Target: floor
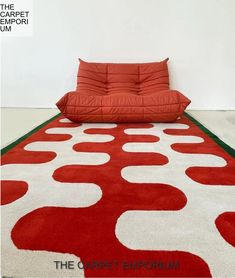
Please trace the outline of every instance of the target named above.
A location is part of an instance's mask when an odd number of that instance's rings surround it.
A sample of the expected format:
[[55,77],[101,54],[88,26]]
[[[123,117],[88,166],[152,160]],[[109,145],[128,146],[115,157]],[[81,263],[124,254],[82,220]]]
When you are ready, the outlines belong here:
[[[25,134],[34,128],[60,112],[56,109],[45,109],[23,108],[1,108],[1,148],[6,146]],[[200,122],[212,132],[218,136],[222,140],[233,148],[235,149],[235,111],[196,111],[191,110],[187,112]]]
[[13,142],[17,139],[30,131],[42,123],[60,112],[56,109],[46,109],[24,108],[1,108],[1,148],[2,148]]

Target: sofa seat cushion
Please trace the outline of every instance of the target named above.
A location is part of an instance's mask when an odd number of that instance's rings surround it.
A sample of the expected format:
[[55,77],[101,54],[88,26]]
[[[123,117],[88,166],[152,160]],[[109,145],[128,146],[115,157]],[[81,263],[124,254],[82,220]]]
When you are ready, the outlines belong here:
[[75,122],[171,122],[176,120],[183,112],[190,102],[191,101],[179,92],[171,90],[163,90],[150,94],[134,94],[120,91],[113,94],[97,95],[99,94],[90,94],[74,92],[69,92],[62,97],[56,104],[65,117]]

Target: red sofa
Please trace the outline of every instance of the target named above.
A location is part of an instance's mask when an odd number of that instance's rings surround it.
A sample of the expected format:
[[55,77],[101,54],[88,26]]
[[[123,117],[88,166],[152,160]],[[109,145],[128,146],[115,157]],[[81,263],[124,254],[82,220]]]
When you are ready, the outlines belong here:
[[184,111],[191,101],[178,91],[169,89],[169,77],[167,65],[168,59],[160,62],[132,64],[98,63],[90,63],[80,60],[78,74],[76,91],[68,92],[57,102],[57,106],[65,117],[75,122],[171,122],[176,120]]

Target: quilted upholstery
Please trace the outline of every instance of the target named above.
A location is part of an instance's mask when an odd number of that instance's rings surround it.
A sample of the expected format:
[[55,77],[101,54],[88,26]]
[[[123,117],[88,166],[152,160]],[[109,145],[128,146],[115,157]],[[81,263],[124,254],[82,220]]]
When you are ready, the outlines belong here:
[[81,60],[78,72],[77,85],[76,91],[66,93],[57,103],[57,106],[66,117],[75,122],[168,122],[175,121],[184,111],[191,101],[178,91],[169,89],[169,78],[167,64],[168,59],[161,62],[134,64],[95,63],[88,63]]
[[80,60],[77,82],[77,89],[81,93],[96,95],[103,95],[120,93],[143,94],[152,93],[157,91],[169,89],[169,78],[167,64],[168,59],[160,62],[137,64],[92,63],[88,63]]

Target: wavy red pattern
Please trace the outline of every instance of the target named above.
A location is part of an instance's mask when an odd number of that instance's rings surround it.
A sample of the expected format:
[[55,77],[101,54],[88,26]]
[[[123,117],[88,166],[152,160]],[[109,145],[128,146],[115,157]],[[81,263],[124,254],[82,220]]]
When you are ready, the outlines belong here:
[[61,123],[60,120],[64,117],[60,116],[54,120],[43,127],[38,131],[30,136],[14,147],[1,157],[1,165],[10,164],[29,164],[44,163],[53,160],[56,156],[55,152],[51,152],[45,151],[46,152],[38,151],[28,151],[24,149],[25,146],[33,142],[40,141],[63,141],[67,140],[71,138],[71,134],[49,134],[45,133],[46,129],[57,127],[75,127],[80,126],[80,124],[68,123]]
[[235,247],[235,212],[226,212],[218,216],[215,222],[217,228],[224,239],[226,241],[230,244]]
[[227,165],[223,167],[197,167],[197,166],[186,169],[186,173],[191,179],[204,185],[216,185],[235,186],[235,159],[226,152],[214,141],[198,127],[191,121],[187,117],[182,117],[178,122],[189,126],[189,129],[166,129],[164,132],[171,135],[183,135],[198,136],[204,139],[204,142],[200,143],[176,143],[171,146],[173,150],[183,153],[208,154],[212,154],[220,157],[224,159],[227,163]]
[[81,152],[104,152],[110,154],[110,160],[102,165],[67,165],[55,170],[53,177],[56,181],[77,183],[82,182],[90,182],[98,184],[102,190],[102,199],[95,204],[86,208],[66,208],[46,207],[37,209],[24,216],[17,222],[12,231],[12,240],[19,249],[42,250],[74,254],[80,257],[83,263],[94,261],[116,261],[120,263],[126,261],[148,261],[157,260],[164,263],[179,262],[179,267],[174,269],[125,269],[120,265],[116,268],[111,270],[106,268],[100,269],[85,269],[85,277],[126,277],[130,276],[147,277],[180,277],[184,276],[191,277],[199,276],[204,277],[211,276],[207,264],[199,256],[181,251],[154,251],[130,250],[119,242],[115,234],[115,227],[118,217],[127,210],[179,210],[185,206],[187,199],[183,192],[171,185],[161,184],[143,184],[129,183],[121,177],[121,169],[130,165],[164,165],[169,161],[163,154],[153,153],[132,153],[123,151],[122,146],[128,142],[155,142],[160,139],[151,135],[128,135],[123,132],[127,128],[150,128],[152,124],[120,124],[115,129],[88,129],[85,133],[94,134],[108,134],[114,136],[114,141],[103,143],[81,143],[73,145],[75,150]]
[[1,205],[5,205],[13,202],[25,195],[28,189],[28,185],[26,182],[22,181],[7,180],[3,180],[2,182],[1,180]]

